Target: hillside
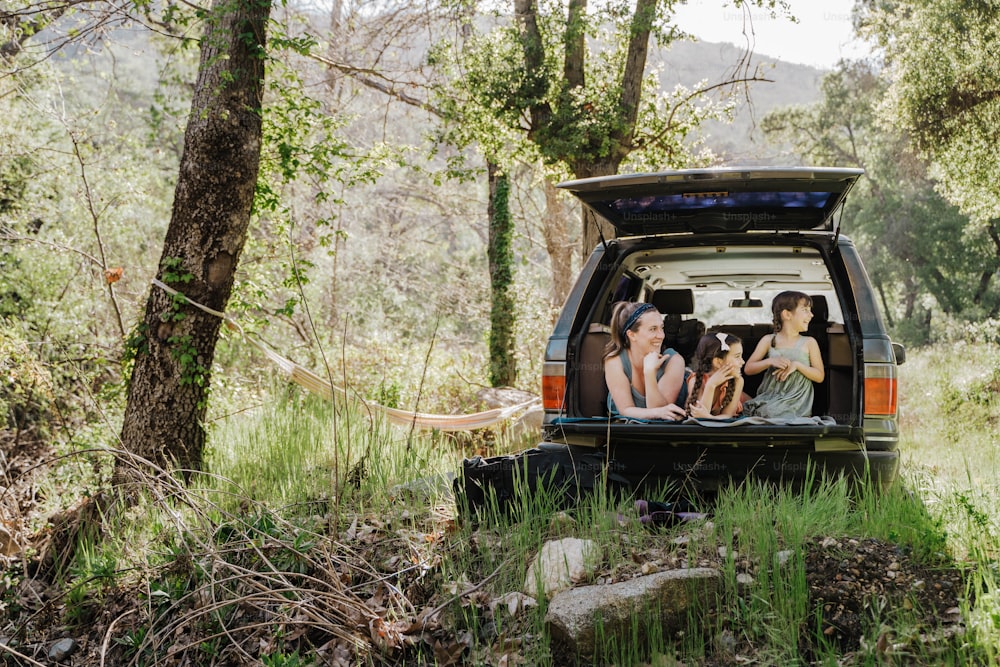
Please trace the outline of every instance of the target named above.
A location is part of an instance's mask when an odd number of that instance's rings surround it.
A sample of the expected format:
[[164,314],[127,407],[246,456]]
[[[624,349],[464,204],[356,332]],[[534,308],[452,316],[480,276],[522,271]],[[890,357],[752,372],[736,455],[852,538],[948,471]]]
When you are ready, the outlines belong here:
[[[809,104],[818,101],[821,95],[820,86],[824,71],[810,66],[782,62],[762,54],[755,54],[751,61],[751,71],[759,66],[762,75],[771,81],[752,84],[749,99],[740,101],[732,124],[713,121],[706,125],[708,145],[729,163],[750,164],[764,164],[787,163],[795,159],[782,153],[779,146],[767,145],[758,126],[760,121],[768,112],[785,106]],[[730,44],[702,42],[678,42],[667,51],[661,50],[651,55],[651,62],[664,65],[660,79],[665,88],[680,84],[691,87],[701,80],[718,81],[729,75],[742,56],[742,50]]]

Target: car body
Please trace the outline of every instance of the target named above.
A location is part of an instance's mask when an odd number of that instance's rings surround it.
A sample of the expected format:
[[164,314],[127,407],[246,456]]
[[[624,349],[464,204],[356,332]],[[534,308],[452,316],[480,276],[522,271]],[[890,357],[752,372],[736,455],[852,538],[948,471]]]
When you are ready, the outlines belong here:
[[[700,489],[714,489],[726,481],[747,479],[795,480],[823,472],[867,477],[884,486],[895,478],[898,468],[897,365],[904,360],[904,350],[887,336],[875,292],[854,243],[840,231],[839,222],[848,193],[862,175],[862,170],[813,167],[727,167],[581,179],[559,184],[618,229],[618,238],[603,240],[586,261],[548,340],[543,370],[544,442],[605,450],[619,471],[635,482],[672,481]],[[804,425],[735,423],[710,426],[701,423],[625,420],[607,415],[603,359],[612,305],[618,301],[652,301],[665,316],[666,344],[682,352],[689,362],[698,333],[722,331],[741,337],[748,358],[762,336],[772,332],[771,298],[782,290],[798,290],[814,297],[814,316],[809,333],[820,342],[827,378],[815,387],[814,414],[833,418]],[[746,391],[752,395],[763,374],[746,377]]]

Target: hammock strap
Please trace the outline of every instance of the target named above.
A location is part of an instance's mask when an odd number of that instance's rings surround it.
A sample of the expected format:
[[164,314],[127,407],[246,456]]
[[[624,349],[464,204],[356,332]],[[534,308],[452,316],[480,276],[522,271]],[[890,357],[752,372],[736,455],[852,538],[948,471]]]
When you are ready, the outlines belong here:
[[[448,431],[465,431],[488,427],[507,420],[519,412],[540,403],[538,397],[516,405],[463,415],[443,415],[402,410],[364,401],[367,406],[384,414],[390,423],[401,426]],[[169,294],[182,297],[186,302],[207,313],[220,318],[243,339],[255,347],[290,379],[310,392],[327,399],[332,399],[335,393],[346,396],[346,390],[331,383],[322,377],[279,354],[247,334],[233,318],[190,299],[181,293],[153,277],[152,283]]]

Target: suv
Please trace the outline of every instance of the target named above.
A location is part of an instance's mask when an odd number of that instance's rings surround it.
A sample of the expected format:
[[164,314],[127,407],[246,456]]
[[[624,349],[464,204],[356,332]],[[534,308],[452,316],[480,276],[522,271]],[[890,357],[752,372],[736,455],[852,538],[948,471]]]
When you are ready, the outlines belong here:
[[[840,233],[839,224],[846,196],[863,173],[862,169],[754,167],[686,170],[580,179],[559,184],[618,230],[618,238],[602,241],[585,264],[548,341],[543,372],[544,447],[551,443],[603,450],[632,483],[673,480],[699,490],[714,490],[722,482],[750,477],[785,481],[806,480],[811,471],[867,477],[883,485],[893,481],[898,469],[897,365],[905,360],[903,347],[890,341],[878,309],[875,293],[853,242]],[[825,381],[816,385],[813,415],[832,417],[805,425],[736,423],[707,426],[694,422],[624,420],[608,417],[602,357],[613,303],[621,300],[651,302],[665,317],[666,344],[685,355],[687,363],[702,332],[724,331],[741,337],[747,357],[763,335],[772,332],[771,297],[784,290],[796,290],[812,296],[814,318],[807,333],[819,342],[826,370]],[[745,391],[752,396],[763,374],[746,377]]]

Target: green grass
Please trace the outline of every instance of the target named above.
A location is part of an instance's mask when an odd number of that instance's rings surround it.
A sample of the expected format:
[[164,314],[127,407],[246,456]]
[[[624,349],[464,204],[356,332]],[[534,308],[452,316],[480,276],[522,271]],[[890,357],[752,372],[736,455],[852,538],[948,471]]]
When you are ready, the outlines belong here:
[[205,478],[207,491],[216,491],[231,500],[223,506],[230,507],[249,497],[290,514],[323,513],[345,505],[354,509],[377,508],[393,502],[393,495],[409,484],[419,485],[426,478],[440,479],[457,468],[462,454],[433,433],[417,432],[411,436],[404,430],[389,426],[379,414],[367,411],[362,404],[343,402],[334,406],[316,397],[305,395],[296,388],[276,388],[273,396],[254,412],[241,414],[216,425],[208,458],[211,477]]
[[1000,530],[996,517],[1000,516],[1000,389],[1000,349],[995,345],[958,343],[949,346],[911,351],[901,370],[901,418],[904,436],[902,444],[904,477],[934,518],[939,521],[949,550],[956,557],[969,563],[971,572],[966,613],[975,642],[995,661],[1000,651],[1000,574],[996,571],[1000,546]]
[[[886,491],[829,479],[799,491],[748,482],[725,490],[715,499],[711,523],[689,531],[683,548],[671,542],[684,528],[652,533],[633,518],[632,500],[594,495],[569,514],[557,512],[557,498],[542,492],[522,501],[515,519],[495,515],[477,526],[457,520],[448,478],[473,449],[488,454],[524,448],[501,437],[475,442],[389,426],[357,404],[329,404],[292,387],[276,386],[258,408],[214,422],[206,472],[185,488],[170,478],[153,479],[127,509],[109,513],[103,539],[80,542],[66,578],[65,621],[84,624],[115,586],[136,586],[146,609],[119,628],[112,647],[151,662],[178,643],[169,638],[185,626],[188,655],[225,662],[234,636],[261,647],[262,664],[312,664],[306,637],[347,647],[352,641],[342,635],[354,616],[337,616],[345,608],[365,619],[374,607],[386,628],[365,661],[434,664],[454,649],[467,664],[495,664],[513,638],[518,638],[513,654],[542,667],[561,663],[547,642],[545,600],[512,616],[498,600],[523,587],[528,564],[547,540],[570,536],[591,539],[599,545],[600,576],[620,581],[653,564],[656,569],[676,558],[690,566],[719,561],[724,584],[716,613],[696,609],[682,638],[656,634],[607,641],[602,647],[601,664],[697,665],[714,655],[720,637],[731,637],[741,657],[763,664],[879,664],[876,640],[888,629],[910,652],[909,665],[977,664],[1000,656],[1000,603],[997,450],[999,352],[983,345],[943,357],[932,350],[911,350],[902,371],[903,466],[900,481]],[[806,544],[825,536],[882,539],[904,547],[912,557],[929,566],[956,558],[970,571],[963,612],[970,633],[958,640],[927,641],[914,614],[882,608],[865,621],[866,647],[847,657],[824,639],[816,611],[810,607],[803,556]],[[432,608],[439,645],[393,643],[392,623],[408,624]],[[295,631],[302,618],[315,619],[308,635]],[[956,372],[954,358],[977,359]]]
[[[832,535],[880,538],[903,546],[929,564],[950,554],[970,561],[973,572],[990,572],[996,544],[993,522],[997,499],[988,480],[996,480],[996,450],[991,428],[997,409],[990,390],[997,377],[998,356],[986,349],[971,353],[986,363],[958,376],[932,354],[914,350],[902,368],[903,466],[900,482],[887,491],[852,487],[843,481],[824,481],[803,492],[748,483],[723,492],[715,502],[713,530],[692,548],[709,554],[724,546],[723,575],[727,583],[719,626],[691,630],[706,643],[726,627],[753,646],[756,659],[777,664],[800,664],[807,658],[800,652],[802,632],[820,634],[809,603],[801,549],[812,537]],[[396,512],[393,489],[457,470],[463,452],[430,434],[415,438],[357,413],[332,414],[326,403],[290,399],[270,402],[260,413],[215,433],[212,470],[274,507],[287,507],[337,499],[348,512]],[[526,564],[547,540],[570,535],[599,542],[605,571],[626,571],[635,552],[655,547],[656,537],[635,525],[623,525],[614,517],[631,512],[631,500],[617,501],[599,495],[583,504],[569,521],[554,521],[555,499],[539,493],[518,509],[518,521],[497,517],[482,527],[463,526],[438,548],[440,582],[465,582],[489,599],[522,588]],[[545,601],[521,619],[505,619],[457,592],[444,613],[455,631],[477,638],[469,652],[486,660],[491,642],[508,631],[544,638]],[[608,642],[603,659],[610,664],[635,664],[664,655],[695,663],[712,649],[690,638],[675,646],[672,638],[653,636],[639,649],[634,641]],[[984,652],[990,654],[1000,632],[1000,619],[971,605],[968,612]],[[443,485],[431,486],[439,490],[408,510],[414,526],[449,503]],[[906,636],[905,615],[871,618],[872,644],[888,622],[899,636]],[[976,574],[971,585],[982,602],[998,589],[994,576]],[[543,640],[524,649],[532,664],[554,664]],[[949,648],[927,660],[961,663],[969,654]],[[820,659],[836,661],[836,649],[814,637]],[[737,573],[753,562],[752,584],[737,583]],[[784,567],[770,567],[783,552],[789,563]],[[961,419],[941,420],[943,408]]]

